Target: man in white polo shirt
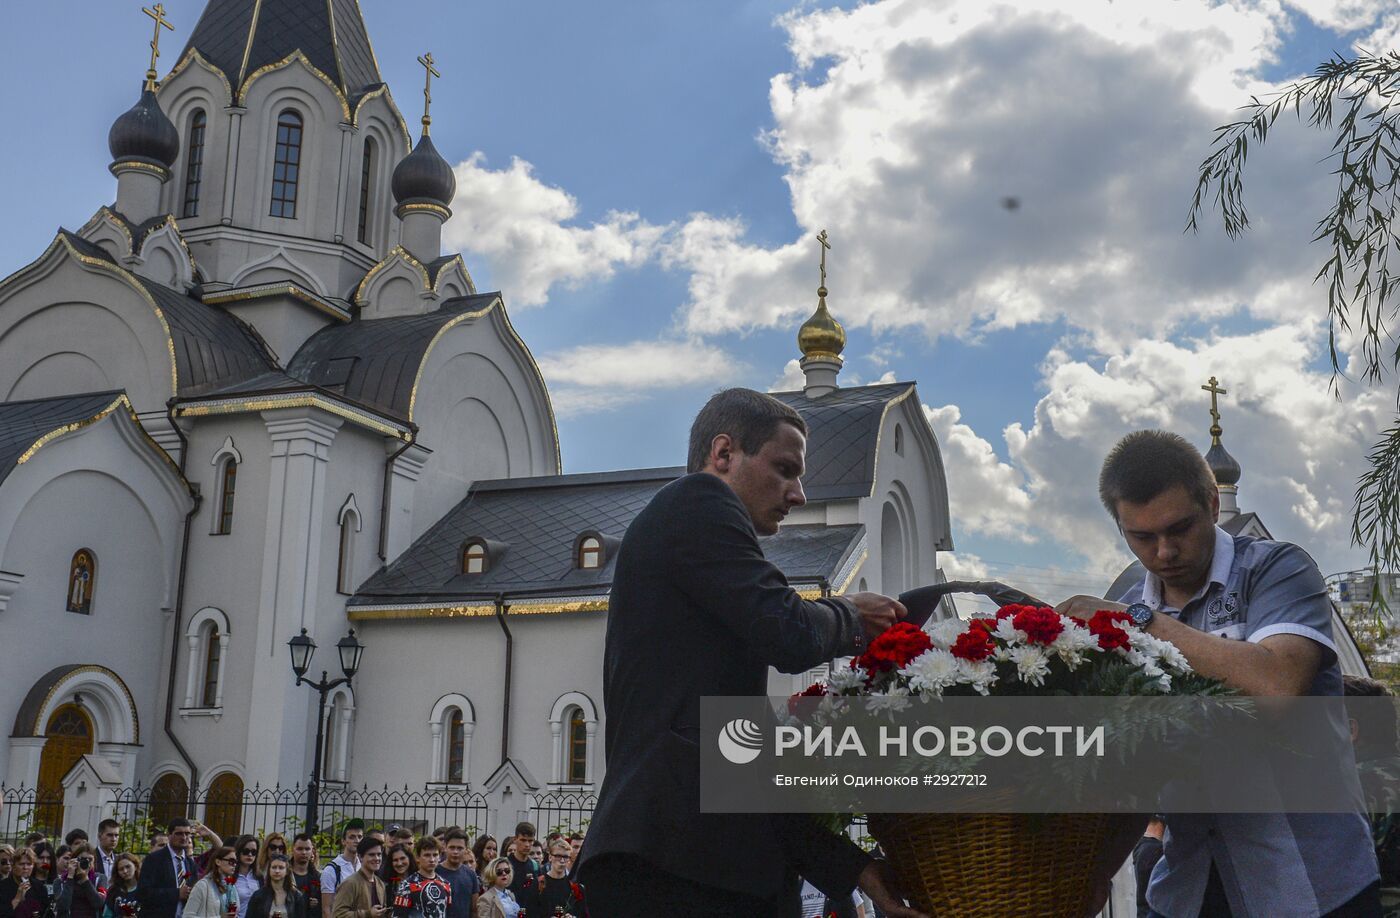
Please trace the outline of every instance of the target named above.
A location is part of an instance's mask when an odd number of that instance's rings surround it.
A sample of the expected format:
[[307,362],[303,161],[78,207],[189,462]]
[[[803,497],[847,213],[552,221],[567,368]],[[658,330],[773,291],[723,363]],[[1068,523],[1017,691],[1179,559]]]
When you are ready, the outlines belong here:
[[364,822],[359,819],[350,819],[343,828],[341,837],[342,852],[328,865],[323,869],[320,880],[321,886],[321,910],[322,918],[332,918],[336,888],[360,868],[356,850],[364,836]]

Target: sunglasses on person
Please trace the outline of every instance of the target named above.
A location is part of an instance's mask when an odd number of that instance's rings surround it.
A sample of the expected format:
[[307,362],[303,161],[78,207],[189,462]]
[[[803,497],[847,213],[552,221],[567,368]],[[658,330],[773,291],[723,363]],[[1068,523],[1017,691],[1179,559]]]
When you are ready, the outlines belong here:
[[236,863],[236,858],[231,856],[226,857],[217,859],[218,863],[230,863],[228,864]]
[[239,854],[243,856],[251,856],[256,857],[257,853],[257,848],[248,848],[240,851]]
[[274,844],[269,844],[268,848],[269,852],[278,852],[285,853],[287,849],[284,844]]

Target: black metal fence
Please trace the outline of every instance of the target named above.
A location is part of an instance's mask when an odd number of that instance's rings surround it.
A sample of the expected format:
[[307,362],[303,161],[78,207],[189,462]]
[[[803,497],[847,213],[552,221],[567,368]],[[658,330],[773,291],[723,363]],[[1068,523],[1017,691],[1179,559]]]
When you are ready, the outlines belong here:
[[[189,799],[141,786],[119,788],[104,798],[99,812],[66,813],[63,796],[34,788],[0,786],[0,841],[16,843],[31,831],[44,831],[52,837],[78,825],[91,832],[100,818],[115,818],[124,825],[124,848],[143,853],[148,845],[150,830],[180,815],[200,820],[227,840],[239,834],[281,832],[288,835],[303,831],[308,792],[306,787],[255,787],[232,793],[206,788]],[[323,786],[319,796],[321,847],[326,854],[335,851],[338,827],[351,818],[361,818],[368,827],[400,825],[419,834],[440,826],[459,825],[474,835],[487,828],[487,800],[480,793],[427,786],[421,790],[382,788],[344,788]]]
[[584,792],[557,791],[541,794],[531,795],[530,804],[531,819],[542,836],[554,831],[567,833],[585,830],[597,804],[597,795]]

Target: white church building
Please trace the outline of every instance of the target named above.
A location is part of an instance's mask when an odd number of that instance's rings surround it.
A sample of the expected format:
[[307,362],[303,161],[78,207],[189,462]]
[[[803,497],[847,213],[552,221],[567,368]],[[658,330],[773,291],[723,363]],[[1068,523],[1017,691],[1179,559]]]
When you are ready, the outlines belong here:
[[[564,474],[549,393],[534,358],[509,321],[506,293],[478,291],[461,256],[440,251],[456,180],[433,144],[426,110],[416,142],[380,73],[356,0],[209,0],[175,66],[158,82],[154,63],[136,105],[115,120],[109,138],[117,195],[79,229],[59,231],[34,261],[0,282],[0,674],[0,784],[66,799],[90,788],[155,788],[165,801],[220,799],[193,813],[226,831],[250,826],[236,802],[255,788],[304,786],[314,764],[318,695],[294,682],[287,642],[304,630],[320,646],[308,676],[341,675],[335,647],[351,628],[366,647],[357,674],[327,698],[322,778],[327,787],[405,786],[477,793],[492,831],[534,814],[545,794],[594,792],[602,781],[602,654],[613,555],[630,520],[680,468]],[[842,333],[822,302],[800,334],[806,388],[778,394],[810,423],[806,505],[765,546],[798,587],[811,595],[859,589],[892,593],[937,579],[937,552],[952,549],[946,483],[938,446],[912,383],[840,388]],[[807,679],[773,675],[774,692],[790,693]],[[87,821],[71,808],[64,827]]]

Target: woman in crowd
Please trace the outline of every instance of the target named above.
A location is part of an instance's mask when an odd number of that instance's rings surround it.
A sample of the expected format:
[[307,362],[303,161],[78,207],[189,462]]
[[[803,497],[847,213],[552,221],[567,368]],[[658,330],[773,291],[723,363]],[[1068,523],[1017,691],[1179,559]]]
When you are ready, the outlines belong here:
[[34,879],[33,874],[38,858],[32,848],[21,847],[14,853],[11,873],[8,879],[0,882],[0,918],[35,918],[47,909],[48,895],[43,884]]
[[482,878],[482,887],[486,888],[483,874],[485,869],[490,862],[496,859],[498,853],[497,840],[489,834],[482,834],[476,840],[471,849],[475,862],[475,867],[479,878]]
[[513,871],[510,860],[505,857],[498,857],[489,862],[482,877],[486,890],[479,898],[475,918],[517,918],[521,913],[521,908],[510,889]]
[[268,860],[263,886],[250,899],[247,911],[248,918],[306,918],[306,900],[292,883],[290,865],[285,855],[272,854]]
[[380,870],[380,875],[384,882],[386,898],[391,904],[394,899],[400,883],[405,880],[414,869],[414,858],[410,848],[402,844],[396,844],[390,850],[387,856],[383,860]]
[[237,918],[246,918],[248,903],[262,885],[260,876],[256,869],[259,851],[259,845],[256,835],[243,835],[238,837],[233,846],[237,856],[237,867],[234,879],[234,883],[238,898]]
[[97,888],[93,856],[86,843],[79,841],[60,858],[55,893],[55,913],[58,918],[99,918],[103,909],[103,897]]
[[141,908],[138,891],[140,862],[135,855],[128,853],[120,853],[115,858],[113,864],[113,874],[108,887],[102,918],[138,918]]
[[52,879],[55,861],[55,853],[51,844],[46,841],[41,841],[33,846],[32,850],[35,858],[31,883],[44,886],[46,895],[52,895]]
[[0,844],[0,883],[2,883],[10,878],[12,872],[12,868],[15,849],[10,844]]
[[288,842],[285,836],[279,832],[271,832],[263,838],[261,848],[258,855],[256,867],[256,875],[262,878],[266,878],[268,865],[271,857],[279,854],[285,857],[289,857]]
[[222,844],[211,851],[204,874],[191,891],[182,912],[183,918],[236,918],[238,907],[238,893],[235,887],[235,876],[239,859],[235,848]]

